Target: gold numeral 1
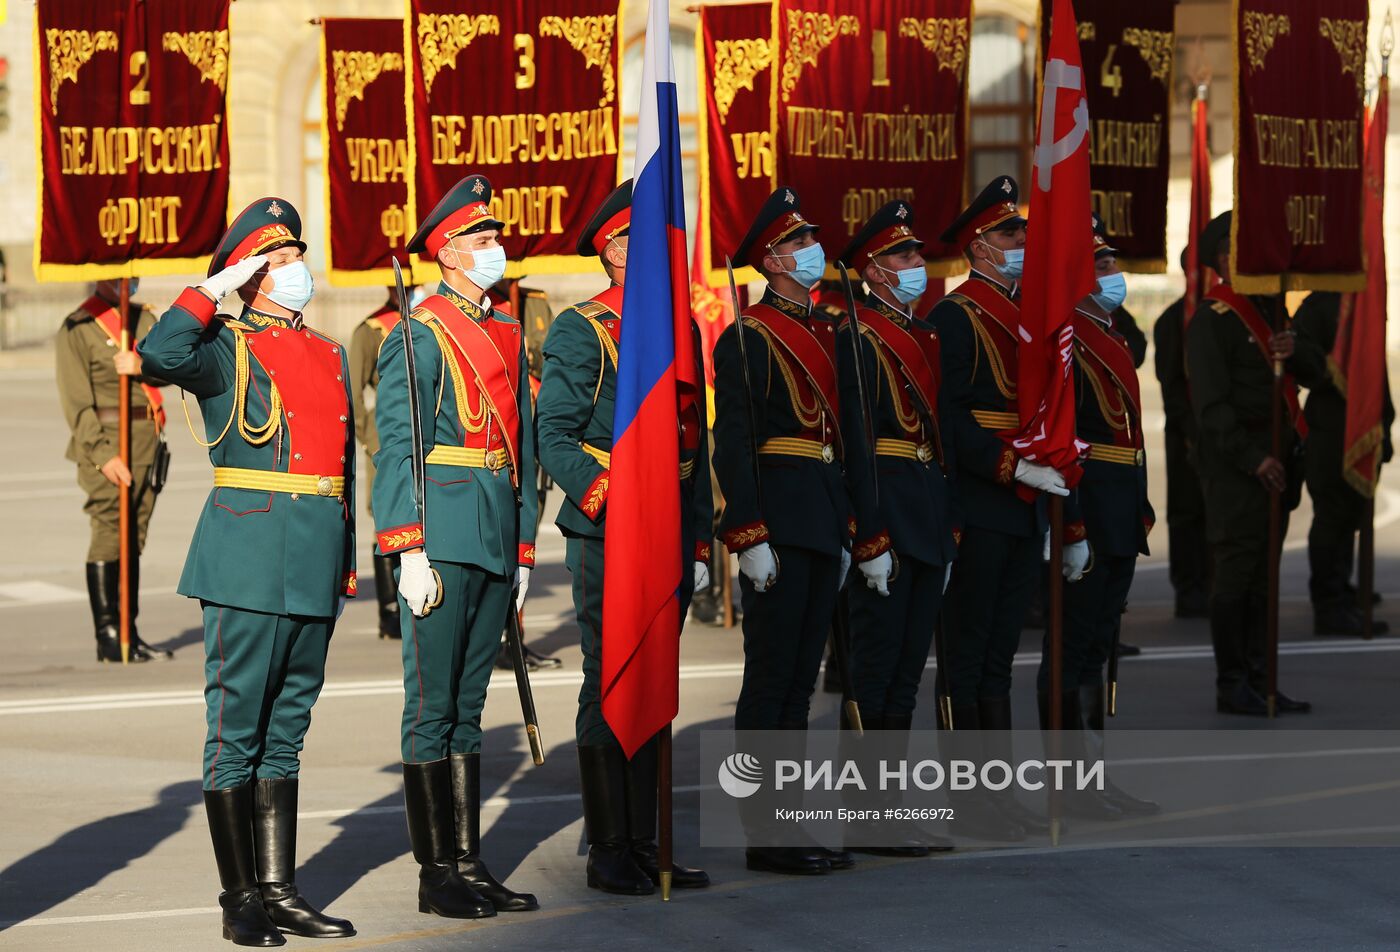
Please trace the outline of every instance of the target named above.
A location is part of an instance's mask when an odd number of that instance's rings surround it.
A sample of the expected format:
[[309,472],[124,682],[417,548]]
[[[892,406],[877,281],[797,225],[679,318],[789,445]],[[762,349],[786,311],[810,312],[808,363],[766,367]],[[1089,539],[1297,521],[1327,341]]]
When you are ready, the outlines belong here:
[[872,31],[872,49],[873,67],[872,86],[883,87],[890,85],[888,70],[888,44],[887,31],[881,29]]

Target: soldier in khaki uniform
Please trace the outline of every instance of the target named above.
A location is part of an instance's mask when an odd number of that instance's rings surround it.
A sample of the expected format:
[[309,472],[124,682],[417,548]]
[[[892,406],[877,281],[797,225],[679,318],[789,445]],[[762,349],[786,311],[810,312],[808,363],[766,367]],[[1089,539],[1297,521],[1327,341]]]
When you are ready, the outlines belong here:
[[[133,511],[136,519],[130,576],[132,622],[138,611],[139,562],[159,486],[151,481],[164,420],[158,381],[140,377],[140,362],[134,353],[120,353],[119,282],[100,281],[95,292],[65,319],[55,338],[56,372],[60,403],[72,435],[65,456],[77,464],[77,483],[87,497],[84,508],[90,519],[90,542],[87,557],[86,578],[96,637],[98,662],[121,662],[119,630],[120,495],[123,487],[132,487]],[[123,374],[137,377],[132,391],[131,466],[127,467],[119,457],[119,383]],[[130,661],[169,660],[171,653],[154,649],[141,640],[133,624],[130,636]],[[133,341],[141,339],[155,324],[156,314],[133,300],[127,306],[139,314]],[[130,282],[133,295],[137,282]]]

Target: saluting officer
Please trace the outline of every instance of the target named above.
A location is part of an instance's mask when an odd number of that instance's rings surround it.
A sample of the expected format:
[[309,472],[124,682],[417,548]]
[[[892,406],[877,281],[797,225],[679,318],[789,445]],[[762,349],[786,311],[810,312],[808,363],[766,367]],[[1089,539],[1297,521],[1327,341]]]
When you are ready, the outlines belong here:
[[[842,471],[842,441],[833,322],[813,313],[809,291],[825,271],[826,258],[792,188],[780,187],[764,204],[734,255],[735,264],[754,266],[768,283],[764,296],[742,316],[747,372],[741,358],[738,322],[722,332],[714,351],[715,383],[714,467],[725,501],[720,534],[729,551],[738,553],[743,610],[745,669],[735,715],[735,729],[806,731],[810,703],[840,588],[850,563],[849,545],[854,522]],[[779,848],[763,845],[765,831],[771,832],[772,814],[759,797],[743,801],[750,843],[746,859],[749,868],[785,873],[824,873],[854,864],[849,854],[817,846]],[[798,734],[792,742],[797,749],[806,741]]]
[[[120,531],[119,527],[120,493],[131,491],[134,520],[130,557],[130,661],[168,660],[174,655],[144,643],[134,626],[139,607],[140,557],[168,457],[163,430],[166,417],[159,388],[164,382],[140,376],[140,357],[119,347],[125,325],[120,312],[119,281],[98,281],[94,293],[65,319],[55,339],[55,367],[60,403],[72,435],[65,456],[77,465],[77,482],[87,497],[84,507],[91,523],[86,568],[86,580],[97,643],[96,654],[98,662],[121,662],[119,626]],[[136,376],[131,403],[131,465],[128,469],[119,454],[119,390],[128,377]],[[157,315],[150,309],[131,300],[127,311],[138,314],[133,341],[139,341],[154,325]],[[134,296],[139,282],[132,279],[129,293]]]
[[[427,216],[406,249],[436,258],[442,282],[410,315],[416,379],[408,380],[402,332],[389,335],[380,351],[376,418],[381,442],[373,500],[378,552],[399,557],[398,592],[402,600],[405,701],[401,733],[406,809],[414,859],[420,864],[419,911],[455,918],[477,918],[539,908],[534,895],[511,891],[492,877],[480,855],[481,715],[499,640],[510,612],[522,606],[534,557],[538,499],[527,483],[535,469],[534,434],[523,337],[519,322],[494,310],[485,291],[503,277],[507,257],[499,240],[503,224],[490,214],[491,185],[483,175],[471,175],[457,183]],[[423,445],[413,446],[408,386],[416,388]],[[410,460],[415,451],[424,454],[425,486],[415,488]],[[425,510],[426,524],[419,521],[418,502]]]
[[[873,447],[867,439],[847,321],[837,353],[841,376],[842,432],[846,434],[846,468],[855,504],[857,527],[852,556],[859,574],[850,587],[852,684],[865,729],[909,732],[921,679],[928,658],[948,572],[956,555],[950,487],[944,473],[945,460],[938,425],[938,336],[931,326],[913,316],[912,308],[927,288],[927,274],[909,203],[894,200],[877,211],[843,250],[841,260],[852,266],[869,291],[865,306],[856,306],[861,335],[861,374],[874,432]],[[945,848],[947,843],[905,822],[901,844],[883,847],[861,846],[861,828],[848,829],[846,841],[862,851],[902,856],[925,856],[930,846]]]
[[[314,703],[322,687],[328,644],[346,597],[355,595],[353,478],[355,445],[347,358],[338,343],[304,325],[303,313],[314,292],[297,210],[282,198],[262,198],[236,217],[213,254],[206,282],[184,291],[138,347],[145,370],[197,396],[211,459],[215,486],[203,509],[177,591],[203,605],[207,726],[203,770],[205,803],[222,886],[224,936],[241,945],[282,945],[281,932],[310,937],[353,936],[351,923],[321,914],[300,896],[294,883],[299,758]],[[218,302],[236,291],[244,304],[239,317],[215,316]]]
[[[1107,705],[1104,668],[1114,647],[1139,554],[1148,555],[1147,537],[1156,519],[1148,498],[1140,393],[1131,343],[1116,330],[1114,318],[1126,296],[1126,283],[1099,215],[1092,215],[1097,288],[1077,305],[1073,316],[1076,434],[1088,447],[1081,479],[1065,502],[1063,540],[1068,554],[1073,544],[1087,541],[1089,560],[1086,564],[1067,554],[1059,567],[1069,582],[1063,593],[1062,696],[1057,700],[1049,696],[1049,639],[1045,640],[1037,689],[1042,730],[1049,727],[1051,703],[1060,703],[1070,757],[1083,755],[1086,741],[1093,740],[1092,760],[1100,757]],[[1067,813],[1091,819],[1111,819],[1159,812],[1157,804],[1132,797],[1110,782],[1103,791],[1073,792],[1065,798]]]
[[[1213,558],[1210,623],[1217,670],[1216,688],[1217,710],[1223,713],[1266,716],[1266,608],[1270,491],[1283,492],[1285,533],[1288,513],[1298,503],[1302,479],[1299,455],[1301,417],[1294,374],[1301,371],[1309,385],[1308,371],[1317,361],[1294,357],[1297,345],[1291,330],[1273,331],[1268,317],[1278,302],[1272,297],[1248,297],[1233,289],[1230,250],[1231,211],[1211,221],[1199,237],[1202,257],[1213,264],[1222,283],[1204,295],[1187,331],[1187,367],[1192,403],[1200,431],[1199,458],[1206,508],[1206,525]],[[1282,458],[1270,455],[1274,360],[1284,360]],[[1277,693],[1277,711],[1307,713],[1312,705]]]
[[[1018,494],[1017,483],[1038,491],[1067,495],[1063,479],[1055,469],[1019,458],[1010,441],[1019,430],[1017,383],[1019,289],[1027,225],[1017,209],[1018,187],[1010,176],[994,179],[945,231],[940,240],[961,246],[972,267],[969,279],[938,303],[928,316],[939,336],[942,374],[939,401],[943,444],[952,455],[962,523],[958,553],[942,608],[955,745],[964,743],[957,732],[981,728],[990,745],[1009,743],[1012,663],[1040,574],[1044,518],[1036,499]],[[1008,792],[998,796],[959,798],[958,832],[982,838],[1012,841],[1049,830],[1048,821],[1021,806]],[[982,751],[988,757],[1005,760],[1011,752],[1000,747]]]
[[[365,450],[367,459],[364,475],[364,496],[367,510],[371,499],[375,471],[373,459],[379,448],[379,438],[373,414],[366,407],[365,392],[378,387],[377,359],[380,347],[397,325],[401,316],[395,288],[387,288],[388,298],[356,327],[352,334],[350,348],[351,391],[353,399],[356,437]],[[377,553],[373,557],[374,576],[379,618],[379,639],[396,639],[401,638],[401,623],[391,557]]]
[[[627,270],[632,181],[620,185],[595,212],[577,242],[579,256],[599,257],[612,284],[593,298],[565,310],[554,320],[543,346],[543,373],[536,412],[540,463],[567,495],[556,521],[566,540],[566,561],[572,577],[573,598],[581,634],[584,679],[579,695],[576,735],[588,843],[587,880],[589,887],[620,894],[647,895],[661,882],[656,837],[658,758],[656,737],[651,739],[628,760],[602,714],[601,683],[604,540],[623,291]],[[684,619],[693,589],[707,587],[713,512],[709,475],[706,431],[697,404],[680,419],[683,546],[693,561],[693,575],[682,578],[681,613]],[[677,866],[672,881],[677,888],[707,887],[710,878],[701,870]]]

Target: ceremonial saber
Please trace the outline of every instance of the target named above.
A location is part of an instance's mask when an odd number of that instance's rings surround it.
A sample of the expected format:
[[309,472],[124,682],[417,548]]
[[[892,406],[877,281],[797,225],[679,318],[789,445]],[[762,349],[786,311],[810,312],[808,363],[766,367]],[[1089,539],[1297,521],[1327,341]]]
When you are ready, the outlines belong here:
[[[416,375],[416,368],[411,331],[410,306],[398,260],[392,259],[400,311],[399,325],[403,344],[410,420],[411,448],[410,456],[411,488],[417,517],[424,534],[423,550],[425,555],[427,530],[425,484],[425,456]],[[441,577],[435,568],[431,568],[432,573],[437,583],[437,594],[435,599],[425,607],[424,616],[442,604],[444,595]]]
[[523,627],[521,614],[512,607],[508,611],[507,638],[522,708],[522,714],[533,761],[536,766],[542,766],[545,760],[543,743],[539,726],[539,720],[528,675]]
[[[119,563],[119,636],[122,665],[129,663],[132,623],[131,611],[132,515],[131,509],[134,475],[131,484],[119,487],[119,543],[121,547]],[[129,375],[119,374],[119,458],[129,474],[131,473],[131,392]],[[120,330],[119,350],[124,353],[131,350],[134,330],[129,319],[130,289],[129,279],[124,277],[119,280],[119,322]]]

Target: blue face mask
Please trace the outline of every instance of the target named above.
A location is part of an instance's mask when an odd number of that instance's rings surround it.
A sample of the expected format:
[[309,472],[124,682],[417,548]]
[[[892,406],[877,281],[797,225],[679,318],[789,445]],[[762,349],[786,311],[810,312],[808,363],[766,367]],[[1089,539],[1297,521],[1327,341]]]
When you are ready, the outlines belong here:
[[[488,290],[500,281],[504,276],[506,265],[506,254],[503,247],[497,245],[468,252],[473,256],[474,266],[464,272],[470,282],[483,290]],[[462,252],[459,252],[459,263]]]
[[816,243],[799,249],[790,255],[774,255],[780,259],[790,257],[794,260],[793,268],[787,272],[790,276],[805,288],[811,288],[820,280],[825,271],[826,261],[823,249],[820,243]]
[[882,267],[881,270],[895,274],[898,280],[891,290],[897,300],[906,305],[912,303],[925,293],[927,286],[927,273],[923,267],[917,267],[892,271]]
[[268,271],[273,280],[273,288],[266,296],[275,303],[289,310],[300,313],[304,310],[314,294],[314,285],[311,273],[303,261],[298,260]]
[[1003,261],[1002,265],[998,267],[998,271],[1008,280],[1017,281],[1023,276],[1024,250],[1019,248],[1002,250]]
[[1111,313],[1122,306],[1126,298],[1126,281],[1124,275],[1120,273],[1101,276],[1097,279],[1098,291],[1091,295],[1093,301],[1106,312]]

